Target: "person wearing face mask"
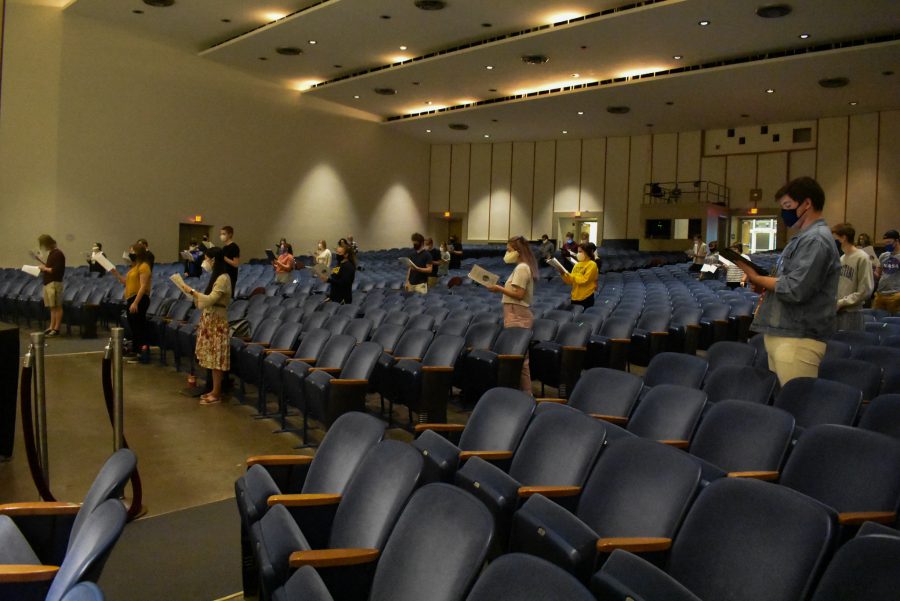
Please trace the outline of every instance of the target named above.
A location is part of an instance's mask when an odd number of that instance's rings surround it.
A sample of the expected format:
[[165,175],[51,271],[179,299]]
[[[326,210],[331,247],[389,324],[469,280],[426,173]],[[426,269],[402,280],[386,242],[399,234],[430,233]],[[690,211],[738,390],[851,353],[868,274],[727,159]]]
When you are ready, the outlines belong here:
[[693,243],[691,248],[688,253],[692,260],[692,263],[688,270],[695,273],[699,273],[704,265],[705,259],[708,253],[708,248],[698,233],[693,236]]
[[129,359],[129,363],[149,363],[149,325],[146,316],[150,301],[150,295],[152,286],[151,269],[148,261],[146,249],[139,241],[132,246],[129,255],[132,265],[124,277],[114,270],[110,271],[125,287],[124,294],[127,310],[126,315],[132,336],[133,352],[137,353],[136,357]]
[[430,256],[431,262],[431,271],[430,271],[427,283],[429,289],[433,288],[438,285],[439,277],[438,271],[441,264],[441,254],[439,250],[434,247],[433,239],[429,237],[425,241],[425,246],[426,250]]
[[449,235],[449,251],[451,255],[449,266],[449,269],[460,269],[463,256],[463,247],[461,243],[455,235]]
[[332,261],[332,253],[328,248],[325,240],[320,240],[318,243],[315,255],[316,264],[323,266],[328,269],[330,269]]
[[541,262],[545,265],[550,265],[549,261],[554,255],[556,249],[552,241],[550,241],[547,234],[543,234],[541,238],[541,243],[539,247],[539,253],[541,258]]
[[440,263],[438,267],[438,276],[440,277],[447,276],[449,272],[449,267],[451,256],[446,242],[442,242],[440,246]]
[[331,284],[328,300],[341,304],[352,304],[352,288],[355,278],[357,265],[356,258],[356,253],[348,242],[346,245],[339,245],[336,251],[338,265],[332,271],[330,275],[319,277],[324,282]]
[[231,281],[232,296],[236,290],[236,283],[238,276],[238,269],[240,262],[240,247],[233,241],[234,231],[233,227],[226,225],[221,228],[220,233],[220,239],[223,244],[222,251],[223,255],[223,259],[226,265],[226,271]]
[[872,308],[886,310],[893,314],[900,312],[900,233],[896,230],[890,230],[884,233],[883,239],[886,251],[879,256],[879,265],[875,272],[878,279],[878,286]]
[[200,405],[218,404],[221,400],[224,375],[230,368],[230,335],[227,310],[232,298],[231,280],[227,272],[228,265],[225,261],[224,250],[213,247],[206,251],[203,269],[212,272],[203,294],[187,286],[183,290],[192,297],[197,308],[203,311],[197,330],[196,355],[199,364],[204,368],[212,371],[212,390],[200,397]]
[[841,267],[837,295],[837,321],[836,326],[838,330],[861,331],[865,330],[863,315],[861,311],[865,302],[871,296],[874,289],[874,281],[868,255],[853,245],[855,230],[851,224],[844,223],[832,226],[831,231],[843,254],[840,258]]
[[787,244],[777,262],[773,275],[761,275],[746,263],[739,263],[749,282],[758,290],[765,291],[750,330],[763,334],[770,370],[776,373],[782,386],[795,377],[818,377],[818,368],[826,349],[825,340],[835,332],[836,317],[835,304],[840,274],[840,263],[831,231],[822,217],[825,199],[821,186],[812,178],[803,177],[790,181],[774,195],[782,210],[782,218],[786,226],[798,232]]
[[581,306],[586,309],[594,305],[594,294],[597,288],[599,272],[594,256],[596,248],[593,243],[587,242],[579,245],[577,255],[577,262],[572,269],[571,273],[556,267],[565,283],[572,286],[571,295],[571,304]]
[[[102,265],[101,265],[96,261],[92,258],[88,258],[89,268],[89,272],[93,273],[97,273],[104,276],[106,272]],[[105,255],[102,250],[102,245],[100,242],[96,242],[93,246],[91,250],[91,256],[98,254],[105,257]]]
[[[516,265],[511,274],[507,279],[504,286],[498,285],[491,286],[489,290],[502,294],[502,303],[505,328],[513,327],[532,328],[534,319],[530,306],[532,302],[534,290],[534,284],[538,276],[538,270],[537,263],[526,239],[522,236],[516,236],[508,240],[504,263]],[[532,395],[529,361],[526,353],[520,380],[520,388],[528,394]]]
[[59,335],[63,313],[63,281],[66,264],[65,256],[57,246],[56,241],[49,235],[43,233],[38,239],[40,249],[46,258],[38,267],[42,273],[43,283],[43,304],[49,310],[50,318],[49,327],[44,331],[45,336],[52,337]]
[[276,281],[282,285],[291,281],[295,262],[291,247],[283,238],[278,247],[279,253],[272,265],[275,269]]
[[155,265],[155,255],[150,251],[149,246],[149,242],[143,238],[137,239],[137,243],[143,246],[145,250],[146,256],[146,261],[149,266],[150,270],[152,271]]
[[409,291],[421,294],[426,294],[428,289],[428,278],[432,270],[432,256],[425,247],[425,241],[423,236],[418,233],[413,233],[411,239],[414,252],[408,259],[413,263],[408,267],[405,289]]
[[574,234],[571,232],[567,232],[565,236],[565,242],[561,248],[561,254],[564,259],[568,259],[569,258],[577,260],[578,245],[574,240]]

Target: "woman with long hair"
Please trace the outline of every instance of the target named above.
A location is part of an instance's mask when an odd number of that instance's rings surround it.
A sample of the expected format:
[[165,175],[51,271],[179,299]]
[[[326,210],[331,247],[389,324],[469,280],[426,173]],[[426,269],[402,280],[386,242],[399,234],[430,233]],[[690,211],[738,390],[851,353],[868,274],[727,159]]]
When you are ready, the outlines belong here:
[[132,245],[128,255],[132,265],[124,277],[116,271],[111,271],[119,281],[125,285],[124,296],[126,300],[127,311],[126,315],[132,336],[132,352],[137,355],[128,361],[132,363],[149,363],[149,325],[146,315],[149,305],[152,285],[151,272],[152,267],[149,261],[147,249],[142,243],[137,242]]
[[[508,264],[515,264],[512,274],[505,282],[505,286],[495,285],[489,288],[493,292],[501,293],[505,328],[513,327],[532,328],[534,319],[530,307],[533,298],[534,284],[538,276],[538,269],[536,261],[527,241],[523,236],[516,236],[509,239],[503,261]],[[523,365],[520,383],[521,390],[532,395],[532,388],[528,356],[526,355]]]
[[357,265],[356,253],[351,245],[342,239],[336,250],[338,266],[333,269],[330,275],[320,276],[321,281],[331,283],[329,301],[341,304],[352,304],[352,286],[354,282]]
[[227,264],[222,250],[212,246],[206,251],[203,269],[211,272],[209,281],[203,294],[185,285],[185,292],[193,297],[195,306],[203,311],[197,331],[196,356],[201,367],[212,370],[212,388],[210,392],[201,396],[200,405],[212,405],[221,401],[224,373],[230,369],[230,333],[227,315],[227,310],[232,298],[231,280],[227,272]]
[[594,305],[594,294],[597,289],[599,273],[595,257],[596,246],[592,243],[588,242],[579,244],[576,256],[577,262],[570,273],[556,266],[564,282],[572,286],[571,295],[571,304],[580,305],[586,309]]

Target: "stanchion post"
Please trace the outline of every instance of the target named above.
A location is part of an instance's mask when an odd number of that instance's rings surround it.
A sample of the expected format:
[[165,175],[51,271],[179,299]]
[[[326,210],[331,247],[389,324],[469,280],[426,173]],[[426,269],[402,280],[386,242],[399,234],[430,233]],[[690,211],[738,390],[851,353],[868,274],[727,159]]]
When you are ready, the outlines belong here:
[[34,390],[35,424],[38,456],[41,470],[48,487],[50,482],[49,471],[49,458],[47,434],[46,392],[45,381],[45,334],[41,332],[35,332],[30,334],[31,342],[31,349],[34,379]]
[[115,451],[124,447],[124,418],[123,353],[124,331],[122,327],[113,327],[111,331],[111,337],[110,342],[112,353],[113,397],[113,446]]

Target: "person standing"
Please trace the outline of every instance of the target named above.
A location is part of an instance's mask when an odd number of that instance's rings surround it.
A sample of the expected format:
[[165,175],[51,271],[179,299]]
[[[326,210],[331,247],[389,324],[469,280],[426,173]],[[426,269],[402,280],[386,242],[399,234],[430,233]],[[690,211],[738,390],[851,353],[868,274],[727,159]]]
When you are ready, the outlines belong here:
[[863,315],[861,311],[866,300],[870,298],[874,289],[874,281],[869,256],[862,250],[854,246],[855,230],[851,224],[845,223],[832,226],[831,231],[835,239],[840,245],[843,254],[840,258],[841,267],[837,295],[837,319],[836,326],[837,330],[861,331],[865,330]]
[[438,271],[441,264],[441,254],[439,250],[434,247],[433,239],[429,237],[425,241],[425,248],[430,256],[431,264],[431,270],[427,282],[429,289],[436,287],[438,283],[439,275]]
[[708,246],[708,252],[703,261],[704,265],[702,266],[714,271],[701,271],[699,278],[701,280],[713,280],[718,279],[718,270],[721,265],[719,258],[718,247],[718,241],[711,241]]
[[226,266],[226,272],[231,282],[231,290],[232,298],[236,291],[236,284],[238,277],[238,270],[240,262],[240,247],[233,241],[234,231],[232,226],[226,225],[221,228],[220,233],[220,239],[223,244],[222,253],[222,257]]
[[774,275],[762,276],[745,263],[739,263],[753,287],[764,291],[762,300],[750,330],[763,334],[770,370],[776,373],[782,386],[796,377],[817,377],[818,369],[826,348],[825,340],[834,333],[836,320],[835,303],[840,272],[840,262],[831,231],[822,217],[825,195],[820,185],[813,178],[801,177],[789,182],[776,193],[775,198],[781,206],[782,219],[787,227],[799,231],[786,246],[777,262]]
[[565,241],[561,248],[561,257],[564,259],[576,259],[578,250],[578,246],[574,239],[574,234],[571,232],[567,232],[565,236]]
[[330,284],[330,291],[328,299],[332,302],[340,304],[352,304],[352,288],[355,278],[357,264],[356,263],[356,255],[351,245],[346,245],[339,245],[336,251],[338,265],[332,271],[330,275],[320,277],[321,280]]
[[440,264],[438,268],[438,276],[440,277],[447,276],[449,272],[449,267],[451,256],[446,242],[442,242],[440,246],[440,254],[441,260]]
[[[516,236],[509,239],[504,257],[504,263],[516,265],[512,273],[506,281],[505,286],[495,285],[491,286],[489,290],[502,294],[502,300],[504,323],[505,328],[515,327],[532,328],[534,319],[530,306],[532,302],[534,290],[534,284],[538,276],[537,263],[526,239],[522,236]],[[520,382],[520,388],[528,394],[532,395],[532,388],[528,355],[526,354],[523,364]]]
[[[746,280],[746,276],[743,271],[738,265],[732,263],[727,266],[726,273],[726,286],[731,289],[735,289],[744,285]],[[750,257],[743,253],[743,243],[736,243],[728,247],[733,251],[739,254],[745,259],[749,261]]]
[[56,242],[49,234],[43,234],[37,239],[42,253],[46,253],[46,260],[38,267],[42,273],[43,285],[42,293],[44,306],[49,310],[50,318],[49,326],[44,333],[46,337],[54,337],[60,335],[60,331],[63,314],[63,281],[65,273],[66,262],[65,255],[58,247]]
[[691,257],[692,261],[689,271],[697,273],[700,272],[704,264],[706,256],[708,253],[708,248],[698,233],[693,236],[693,244],[688,254]]
[[316,264],[322,266],[327,269],[331,269],[332,257],[332,253],[328,248],[325,240],[319,240],[315,256]]
[[88,259],[89,269],[89,273],[98,273],[100,276],[105,275],[106,271],[101,264],[93,259],[93,254],[98,254],[104,257],[106,257],[102,250],[102,245],[100,242],[96,242],[91,249],[91,258]]
[[124,296],[126,300],[126,316],[131,331],[133,352],[138,355],[128,361],[132,363],[149,363],[149,326],[146,315],[149,306],[152,283],[151,268],[148,260],[146,248],[138,240],[128,254],[132,265],[124,277],[115,270],[110,271],[119,281],[125,285]]
[[548,234],[543,234],[541,238],[541,243],[539,247],[539,253],[541,257],[541,262],[545,265],[550,265],[549,260],[554,256],[555,250],[555,246],[553,242],[549,240]]
[[449,250],[451,255],[449,267],[451,269],[460,269],[463,256],[463,247],[461,243],[455,235],[449,235]]
[[137,243],[143,246],[145,250],[146,256],[146,262],[149,266],[151,273],[155,265],[155,255],[150,251],[149,246],[149,242],[143,238],[137,239]]
[[872,306],[873,309],[885,310],[893,314],[900,312],[900,233],[896,230],[890,230],[884,233],[883,240],[886,251],[879,256],[879,265],[875,272],[878,278],[878,286]]
[[411,237],[414,253],[409,259],[412,263],[408,268],[405,289],[409,291],[421,294],[426,294],[428,290],[428,278],[431,273],[431,266],[432,258],[430,253],[425,249],[424,242],[424,237],[418,233],[414,233]]
[[556,267],[565,283],[572,286],[571,295],[571,304],[588,308],[594,306],[594,294],[597,288],[599,272],[594,255],[596,248],[593,243],[587,242],[579,245],[577,255],[577,262],[570,273]]
[[292,278],[292,273],[294,269],[294,257],[288,244],[285,242],[279,245],[279,254],[273,262],[273,266],[275,270],[276,281],[280,284],[284,284],[290,282]]
[[230,368],[230,333],[227,315],[227,310],[232,298],[231,279],[228,272],[223,249],[212,247],[207,250],[204,269],[211,270],[211,276],[203,293],[186,286],[183,290],[192,297],[197,308],[203,311],[197,331],[196,356],[201,367],[212,371],[212,390],[200,397],[200,405],[211,405],[221,402],[224,375]]

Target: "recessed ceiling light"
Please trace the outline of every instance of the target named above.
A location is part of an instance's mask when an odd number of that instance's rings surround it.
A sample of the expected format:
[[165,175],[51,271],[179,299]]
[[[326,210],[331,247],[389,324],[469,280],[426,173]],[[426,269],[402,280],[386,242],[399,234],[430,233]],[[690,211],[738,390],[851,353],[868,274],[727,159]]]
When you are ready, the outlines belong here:
[[496,123],[499,121],[496,119],[491,119],[491,122]]
[[135,14],[144,14],[144,11],[139,9],[136,9],[131,11]]
[[578,110],[577,115],[581,116],[584,115],[584,111],[579,111]]
[[264,61],[268,60],[268,58],[264,56],[262,56],[257,58],[259,59],[257,60]]
[[309,39],[308,44],[313,45],[317,44],[317,41],[315,40],[310,40]]
[[497,89],[495,88],[491,88],[487,91],[492,92],[497,92]]
[[384,87],[382,88],[375,88],[374,91],[376,94],[388,96],[397,94],[396,89]]
[[769,88],[764,91],[768,94],[772,94],[776,91],[774,89],[770,88]]
[[380,18],[385,20],[389,20],[391,19],[391,15],[383,14],[385,15],[380,15]]
[[626,106],[608,106],[606,110],[612,114],[625,114],[630,111],[630,107]]
[[681,55],[674,55],[673,58],[675,60],[682,60],[683,56]]
[[527,64],[538,65],[547,63],[550,59],[545,55],[525,55],[521,57],[521,60]]
[[810,36],[810,34],[808,33],[802,33],[797,36],[801,39],[808,39]]
[[486,65],[485,68],[487,70],[492,70],[495,68],[491,65]]
[[490,28],[494,25],[491,24],[493,23],[485,22],[480,25],[484,28]]
[[894,71],[890,70],[885,70],[887,71],[882,71],[882,73],[880,73],[884,76],[889,76],[894,75]]
[[360,95],[354,95],[354,99],[360,99]]
[[710,21],[706,20],[702,20],[698,22],[698,24],[699,26],[704,27],[710,25]]
[[836,77],[832,78],[825,78],[818,81],[819,85],[824,88],[839,88],[847,86],[850,82],[848,78],[844,77]]
[[748,118],[751,116],[748,114],[741,114],[740,117],[743,118]]
[[443,10],[446,6],[446,2],[443,0],[415,0],[414,5],[418,8],[422,10],[430,11]]
[[339,69],[343,67],[341,64],[334,64],[333,67],[337,69]]
[[426,133],[430,133],[433,131],[430,129],[426,129]]
[[416,81],[410,82],[415,86],[419,86],[420,84],[420,82]]
[[579,78],[580,76],[580,74],[578,73],[574,73],[570,76],[574,78]]
[[652,123],[646,123],[645,126],[649,128],[652,128],[654,124]]
[[221,22],[226,23],[230,23],[231,21],[231,19],[227,18],[223,18],[222,17]]
[[448,124],[449,128],[454,130],[461,131],[468,130],[469,128],[468,124],[462,123],[452,123]]
[[427,101],[426,102],[427,105],[432,105],[432,101],[429,100]]
[[143,0],[144,4],[155,7],[168,7],[172,6],[175,2],[175,0]]
[[406,45],[402,45],[398,48],[402,51],[408,50]]
[[851,106],[857,106],[858,104],[858,102],[856,101],[850,101],[849,104]]
[[674,102],[672,101],[666,101],[665,105],[670,106],[674,105]]
[[294,56],[299,55],[303,53],[302,49],[295,47],[278,47],[275,51],[279,54],[287,56]]
[[568,134],[568,131],[566,130],[562,130],[562,134]]
[[792,8],[786,4],[772,4],[758,7],[756,11],[757,16],[769,19],[785,17],[792,12]]
[[488,134],[484,134],[483,138],[484,136],[484,138],[488,138],[491,136]]

